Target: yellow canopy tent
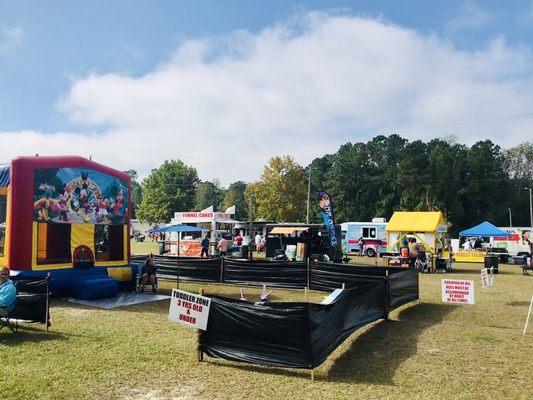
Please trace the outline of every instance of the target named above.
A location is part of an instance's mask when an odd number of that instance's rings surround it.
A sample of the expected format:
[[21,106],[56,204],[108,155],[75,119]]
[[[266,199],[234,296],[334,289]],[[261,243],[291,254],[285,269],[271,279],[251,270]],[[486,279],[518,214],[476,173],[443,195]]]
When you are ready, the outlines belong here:
[[446,227],[442,213],[438,210],[433,212],[395,212],[386,227],[387,237],[388,251],[393,252],[397,252],[399,247],[398,245],[405,236],[411,234],[417,238],[424,246],[428,252],[435,253],[437,244],[437,232],[446,232]]

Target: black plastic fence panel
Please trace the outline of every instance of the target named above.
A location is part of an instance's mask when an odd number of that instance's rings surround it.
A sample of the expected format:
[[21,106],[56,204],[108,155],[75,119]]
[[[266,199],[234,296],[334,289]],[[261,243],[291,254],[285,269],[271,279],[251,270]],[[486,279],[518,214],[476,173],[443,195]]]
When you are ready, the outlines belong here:
[[332,352],[347,338],[356,330],[363,326],[386,316],[387,312],[386,299],[387,299],[386,280],[382,278],[371,282],[362,283],[351,289],[343,290],[336,302],[329,306],[325,306],[318,304],[309,304],[309,319],[312,355],[313,359],[311,367],[320,366]]
[[410,302],[419,299],[419,281],[418,272],[415,270],[404,270],[390,275],[388,280],[389,284],[389,309],[392,310]]
[[256,305],[246,302],[213,296],[207,330],[200,333],[200,345],[201,351],[212,357],[263,365],[291,368],[313,368],[319,365],[355,330],[384,316],[386,312],[386,279],[379,279],[372,282],[367,282],[355,288],[343,291],[333,303],[328,305],[304,303],[276,303],[265,305]]
[[157,268],[157,275],[162,278],[176,279],[176,274],[179,273],[179,279],[185,281],[211,282],[215,283],[220,282],[221,276],[221,258],[204,258],[180,257],[178,261],[177,257],[169,256],[154,256],[154,264]]
[[9,278],[12,279],[17,289],[17,297],[14,310],[12,314],[12,318],[29,322],[44,323],[49,322],[49,304],[48,299],[49,293],[48,276],[31,278],[27,277],[21,278],[14,277]]
[[372,281],[379,277],[385,277],[388,271],[389,275],[406,270],[401,268],[381,267],[374,267],[360,266],[349,264],[323,263],[310,263],[310,289],[315,290],[330,291],[337,288],[341,288],[344,284],[346,288],[350,288],[367,281]]
[[225,259],[223,269],[223,283],[250,285],[250,286],[266,284],[266,286],[284,288],[305,288],[307,285],[307,262],[275,262],[263,261],[233,260]]
[[[330,291],[343,286],[351,288],[366,282],[374,282],[376,278],[388,276],[391,287],[390,296],[390,308],[394,309],[405,303],[418,299],[418,275],[417,271],[396,267],[378,267],[348,264],[326,263],[310,263],[309,268],[305,262],[298,262],[233,259],[209,258],[180,257],[172,256],[154,256],[154,263],[158,268],[158,277],[175,280],[179,265],[179,280],[204,282],[238,284],[256,286],[264,284],[270,287],[287,288],[303,288],[308,287],[313,290]],[[131,256],[132,262],[143,263],[148,255]]]
[[265,365],[298,368],[308,368],[312,363],[312,357],[309,337],[308,312],[308,303],[274,303],[267,305],[257,305],[247,302],[215,296],[211,296],[211,302],[207,330],[200,334],[201,350],[209,356],[224,359]]

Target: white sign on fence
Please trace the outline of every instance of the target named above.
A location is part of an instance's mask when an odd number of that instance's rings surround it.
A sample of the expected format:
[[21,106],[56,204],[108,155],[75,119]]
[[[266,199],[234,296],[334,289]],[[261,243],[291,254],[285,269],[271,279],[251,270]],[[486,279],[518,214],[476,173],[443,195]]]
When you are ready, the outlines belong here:
[[474,281],[465,280],[461,280],[443,279],[441,282],[442,298],[442,302],[448,303],[465,304],[474,304]]
[[192,328],[200,329],[205,331],[207,327],[211,298],[206,297],[176,289],[173,289],[171,297],[169,312],[169,320],[185,325]]
[[481,275],[482,287],[484,288],[488,286],[492,286],[494,282],[494,269],[492,266],[489,270],[488,268],[481,269]]
[[482,269],[481,270],[481,277],[482,287],[484,288],[490,285],[489,278],[488,268],[484,268]]

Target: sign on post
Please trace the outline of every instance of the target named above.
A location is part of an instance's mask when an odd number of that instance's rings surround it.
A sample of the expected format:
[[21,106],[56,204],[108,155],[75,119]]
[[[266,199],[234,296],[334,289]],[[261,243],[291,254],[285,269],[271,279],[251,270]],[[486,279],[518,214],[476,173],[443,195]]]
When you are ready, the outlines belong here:
[[488,268],[485,268],[481,269],[481,277],[482,287],[484,288],[488,286],[489,286],[489,275],[487,269]]
[[467,304],[474,304],[474,281],[464,280],[459,280],[443,279],[441,282],[442,298],[442,302],[446,303]]
[[194,294],[177,289],[173,289],[171,297],[169,312],[169,320],[197,329],[206,330],[209,314],[211,299],[200,295]]
[[492,286],[494,282],[494,270],[492,266],[490,269],[486,268],[481,269],[481,275],[482,287],[484,288],[488,286]]

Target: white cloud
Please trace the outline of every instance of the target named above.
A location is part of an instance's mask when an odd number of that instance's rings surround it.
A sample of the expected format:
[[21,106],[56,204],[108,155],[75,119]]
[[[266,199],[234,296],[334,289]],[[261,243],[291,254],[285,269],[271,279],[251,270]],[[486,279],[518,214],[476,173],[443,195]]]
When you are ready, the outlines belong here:
[[487,10],[474,1],[468,0],[462,3],[458,11],[458,15],[446,24],[446,29],[451,33],[455,33],[466,30],[475,30],[483,27],[489,23],[492,18],[492,14]]
[[2,24],[0,27],[0,52],[6,51],[13,48],[16,45],[21,42],[24,36],[24,29],[20,26],[10,26]]
[[[145,174],[165,159],[178,158],[197,167],[202,179],[220,178],[223,184],[239,179],[256,180],[267,158],[279,154],[291,154],[304,164],[348,141],[365,141],[379,133],[397,132],[410,139],[421,138],[425,140],[452,134],[468,144],[488,138],[508,147],[532,137],[533,116],[522,116],[533,109],[533,82],[533,59],[530,47],[510,45],[498,37],[478,51],[459,50],[448,40],[374,19],[319,13],[309,13],[254,33],[239,31],[225,37],[208,37],[184,42],[168,60],[146,75],[138,77],[116,74],[92,75],[73,81],[70,91],[59,101],[58,108],[74,122],[87,126],[92,133],[60,133],[14,132],[1,134],[0,160],[19,154],[93,154],[96,160],[121,169],[134,168]],[[520,117],[494,119],[513,115]]]

